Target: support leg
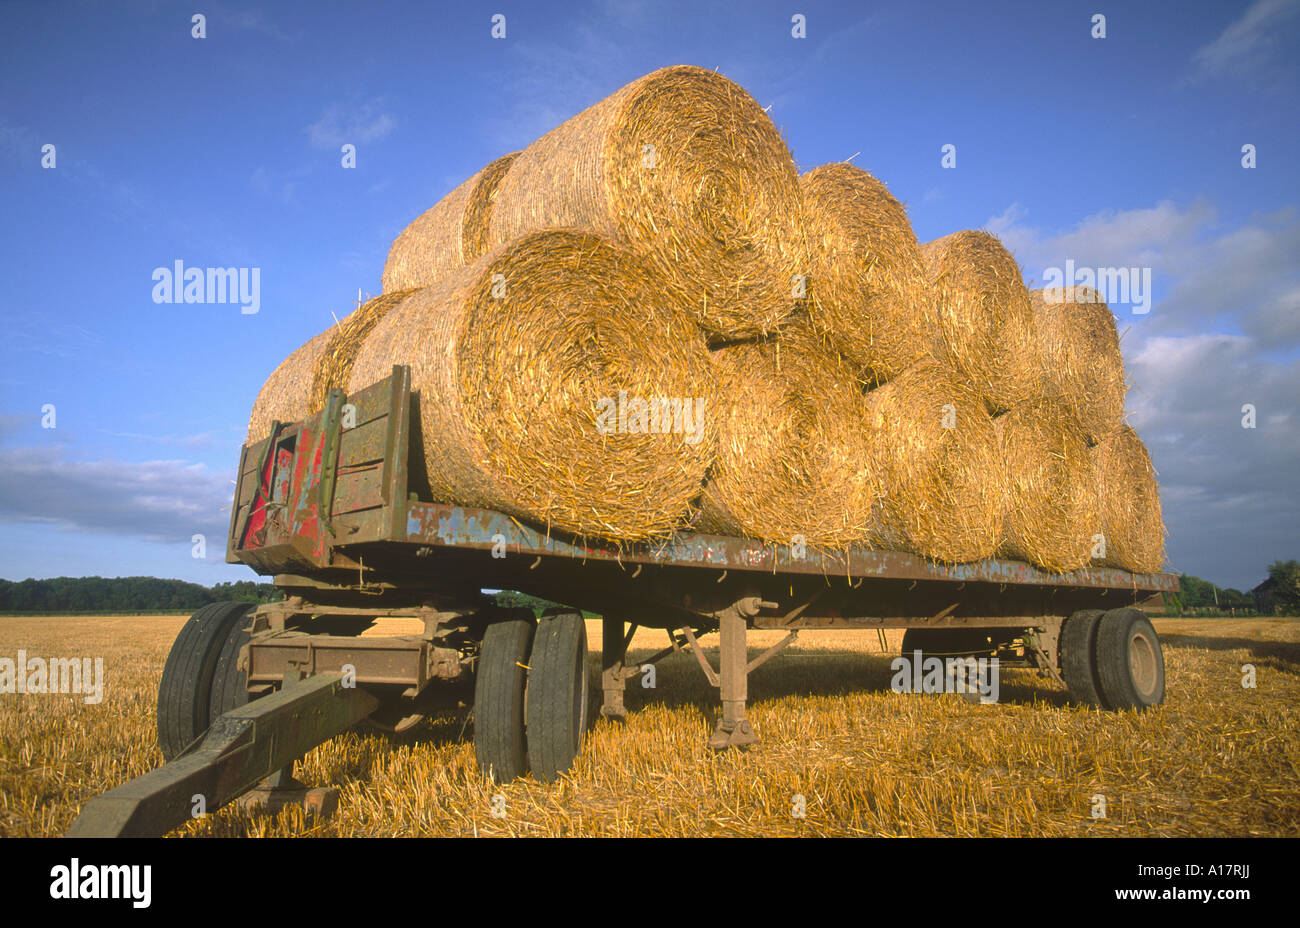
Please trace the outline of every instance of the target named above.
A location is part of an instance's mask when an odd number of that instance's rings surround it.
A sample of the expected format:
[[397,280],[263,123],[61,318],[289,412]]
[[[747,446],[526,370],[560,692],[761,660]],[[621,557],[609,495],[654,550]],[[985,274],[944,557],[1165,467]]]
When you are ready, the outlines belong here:
[[339,789],[332,787],[310,787],[293,777],[294,760],[287,765],[263,780],[255,787],[235,801],[241,808],[250,813],[274,814],[285,807],[300,806],[306,811],[321,818],[329,818],[337,811],[339,802]]
[[750,744],[757,741],[757,737],[745,715],[747,696],[747,631],[745,618],[735,609],[729,609],[719,614],[720,658],[720,682],[722,717],[709,741],[710,747],[718,750]]
[[600,712],[602,716],[621,722],[626,720],[626,710],[624,704],[626,678],[624,670],[626,655],[626,641],[624,637],[624,622],[620,617],[602,616],[602,682],[603,700]]

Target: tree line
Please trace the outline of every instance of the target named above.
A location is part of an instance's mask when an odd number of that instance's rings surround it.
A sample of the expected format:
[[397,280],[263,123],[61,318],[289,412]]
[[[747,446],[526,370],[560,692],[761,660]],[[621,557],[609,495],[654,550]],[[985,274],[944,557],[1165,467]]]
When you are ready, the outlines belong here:
[[1263,585],[1267,591],[1262,601],[1251,591],[1243,592],[1237,589],[1220,587],[1210,581],[1187,574],[1180,575],[1180,593],[1166,596],[1169,613],[1177,615],[1188,613],[1254,613],[1295,615],[1300,613],[1300,562],[1294,560],[1276,561],[1268,566],[1268,579]]
[[209,587],[187,581],[140,576],[111,578],[95,577],[63,577],[17,581],[0,580],[0,613],[33,613],[54,614],[83,612],[138,613],[177,611],[194,611],[210,603],[235,600],[257,604],[283,598],[272,584],[249,581],[223,582]]

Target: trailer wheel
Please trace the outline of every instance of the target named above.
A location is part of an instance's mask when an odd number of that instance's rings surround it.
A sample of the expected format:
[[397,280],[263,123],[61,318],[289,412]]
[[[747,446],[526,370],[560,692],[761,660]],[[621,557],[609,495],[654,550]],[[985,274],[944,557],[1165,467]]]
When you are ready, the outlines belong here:
[[528,758],[534,774],[539,780],[550,781],[568,771],[581,748],[587,721],[588,679],[586,668],[587,646],[586,625],[582,615],[576,611],[544,614],[538,627],[532,648],[527,693],[527,732]]
[[1141,710],[1163,703],[1165,695],[1165,671],[1162,650],[1156,633],[1148,618],[1139,610],[1131,607],[1111,610],[1103,615],[1098,624],[1096,643],[1096,660],[1101,693],[1109,708],[1118,710],[1131,708]]
[[188,620],[172,647],[165,664],[159,688],[157,717],[158,743],[166,760],[170,761],[207,730],[210,720],[211,692],[216,666],[233,628],[252,608],[251,604],[238,602],[213,603],[200,609]]
[[509,610],[510,617],[497,621],[487,627],[482,640],[475,686],[474,711],[474,740],[477,763],[482,773],[498,782],[505,782],[523,775],[529,769],[524,733],[525,693],[527,682],[527,663],[536,625],[532,611],[528,609]]
[[245,616],[232,627],[223,645],[214,670],[210,698],[209,723],[224,714],[249,702],[249,695],[247,691],[247,672],[238,668],[238,659],[240,651],[251,638],[251,624]]
[[1071,696],[1079,703],[1102,708],[1109,708],[1101,694],[1096,653],[1096,646],[1098,625],[1104,613],[1100,610],[1085,610],[1074,613],[1064,622],[1058,642],[1058,664]]

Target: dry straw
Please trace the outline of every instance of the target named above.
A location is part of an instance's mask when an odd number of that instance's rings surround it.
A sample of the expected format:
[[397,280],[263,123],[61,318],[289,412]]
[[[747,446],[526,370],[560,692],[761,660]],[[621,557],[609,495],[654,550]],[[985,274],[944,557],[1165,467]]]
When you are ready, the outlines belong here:
[[1033,398],[1040,392],[1041,364],[1034,342],[1033,319],[1028,293],[1015,260],[995,236],[983,231],[961,231],[920,246],[931,284],[935,318],[935,354],[975,386],[992,412],[1002,412]]
[[882,548],[912,552],[934,560],[958,563],[993,557],[1001,541],[1007,509],[1005,473],[993,422],[978,393],[934,360],[925,359],[867,395],[874,462],[880,485],[873,539]]
[[339,325],[329,331],[331,337],[325,350],[317,357],[312,376],[308,407],[304,414],[309,415],[323,408],[330,391],[337,388],[347,390],[354,361],[364,341],[387,313],[414,291],[410,289],[383,294],[368,301],[346,317]]
[[1044,391],[1061,400],[1093,443],[1117,429],[1122,421],[1126,391],[1119,337],[1114,315],[1096,291],[1085,286],[1036,290],[1030,293],[1039,348],[1043,362]]
[[1088,565],[1100,526],[1100,504],[1095,466],[1085,435],[1058,400],[1041,398],[998,417],[995,421],[1008,482],[1008,509],[1001,554],[1010,558],[1024,560],[1051,571],[1074,570]]
[[677,65],[645,75],[551,131],[521,152],[500,182],[490,222],[490,243],[500,246],[530,231],[546,228],[586,229],[622,242],[644,258],[664,287],[689,305],[697,322],[716,339],[741,338],[773,332],[795,307],[795,275],[807,273],[798,180],[790,152],[767,114],[741,87],[709,70]]
[[717,462],[706,489],[704,508],[697,526],[703,532],[750,537],[790,545],[800,538],[811,547],[840,550],[867,539],[875,486],[869,468],[869,445],[861,381],[853,365],[823,351],[793,328],[779,340],[738,344],[714,350],[714,361],[721,371],[728,404],[724,413]]
[[568,534],[639,542],[667,535],[691,512],[716,449],[716,384],[704,340],[685,307],[663,295],[650,269],[635,256],[592,235],[567,230],[533,234],[491,252],[434,285],[412,294],[380,321],[358,354],[350,376],[353,391],[387,376],[393,364],[409,364],[418,396],[427,474],[436,500],[495,509]]
[[296,422],[308,414],[313,386],[313,376],[318,361],[329,348],[336,331],[332,328],[317,335],[287,357],[266,380],[253,405],[248,429],[247,444],[259,441],[269,436],[273,421]]
[[296,422],[321,409],[330,390],[334,388],[347,389],[352,363],[362,343],[381,318],[411,292],[403,291],[372,298],[339,322],[314,337],[284,360],[266,380],[255,401],[250,418],[247,443],[256,442],[269,435],[273,421]]
[[836,351],[871,372],[878,380],[887,380],[923,358],[932,337],[930,293],[919,245],[902,205],[878,179],[848,163],[819,166],[800,177],[812,269],[810,322]]
[[1090,451],[1094,457],[1101,497],[1101,529],[1106,545],[1104,558],[1098,558],[1097,563],[1141,573],[1158,573],[1163,567],[1165,534],[1156,475],[1147,450],[1135,431],[1127,425],[1121,425]]
[[390,248],[382,278],[385,293],[430,285],[453,271],[462,267],[480,256],[487,250],[488,228],[500,180],[518,154],[517,152],[497,159],[464,182],[416,219],[399,235]]

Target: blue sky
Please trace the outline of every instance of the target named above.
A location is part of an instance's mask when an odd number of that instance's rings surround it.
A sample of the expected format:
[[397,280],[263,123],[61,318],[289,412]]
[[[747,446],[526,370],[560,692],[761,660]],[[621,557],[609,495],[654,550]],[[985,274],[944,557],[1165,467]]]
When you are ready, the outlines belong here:
[[[358,290],[375,295],[389,244],[409,221],[472,173],[651,69],[684,62],[720,70],[768,106],[803,169],[852,156],[905,202],[922,242],[967,227],[1001,234],[1033,282],[1069,258],[1080,266],[1151,267],[1155,301],[1145,316],[1117,304],[1132,391],[1129,417],[1150,446],[1162,481],[1172,567],[1236,587],[1253,587],[1272,558],[1300,557],[1296,479],[1300,454],[1300,275],[1299,271],[1300,1],[1194,3],[464,3],[81,3],[52,1],[0,5],[0,263],[8,293],[0,308],[0,577],[149,574],[212,582],[253,576],[221,561],[230,482],[255,392],[282,357],[353,308]],[[256,315],[229,304],[154,304],[152,271],[180,260],[188,266],[259,267],[262,299]],[[207,560],[192,557],[192,534],[208,535]],[[1257,429],[1241,428],[1242,405],[1257,407]],[[356,145],[356,169],[340,166],[343,143]],[[191,37],[193,13],[205,14],[207,38]],[[941,146],[956,145],[957,167],[941,167]],[[807,38],[791,37],[793,14],[806,16]],[[506,16],[506,38],[490,37],[494,13]],[[1242,145],[1255,145],[1257,168],[1242,168]],[[1106,15],[1106,38],[1091,37],[1096,12]],[[41,167],[45,144],[55,145],[56,167]],[[41,428],[45,405],[55,407],[55,428]]]

